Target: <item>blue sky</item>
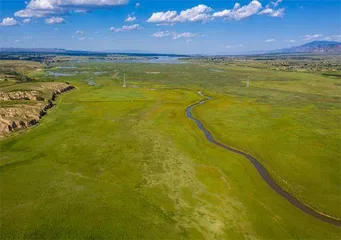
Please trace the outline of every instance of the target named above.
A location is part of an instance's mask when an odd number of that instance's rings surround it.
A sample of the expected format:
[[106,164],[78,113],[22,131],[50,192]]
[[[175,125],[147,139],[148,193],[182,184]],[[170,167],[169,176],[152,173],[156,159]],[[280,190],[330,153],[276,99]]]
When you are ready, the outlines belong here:
[[307,0],[303,1],[285,0],[241,0],[237,1],[223,0],[213,1],[183,0],[143,0],[139,1],[127,0],[26,0],[2,0],[1,23],[1,47],[48,48],[62,48],[78,50],[106,50],[196,54],[228,54],[275,49],[303,44],[315,40],[341,41],[340,24],[340,0]]

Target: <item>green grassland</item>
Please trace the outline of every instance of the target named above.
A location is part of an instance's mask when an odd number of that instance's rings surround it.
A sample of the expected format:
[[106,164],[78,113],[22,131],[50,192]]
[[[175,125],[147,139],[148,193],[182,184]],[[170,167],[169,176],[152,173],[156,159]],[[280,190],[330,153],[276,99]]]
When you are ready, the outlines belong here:
[[[194,112],[218,140],[252,154],[266,167],[277,182],[297,198],[321,212],[340,218],[340,81],[336,77],[317,74],[282,72],[248,66],[227,66],[212,64],[173,64],[98,63],[76,63],[74,68],[53,68],[48,71],[70,73],[75,75],[60,77],[47,76],[44,71],[35,71],[29,75],[40,81],[67,81],[78,89],[62,95],[58,99],[56,107],[37,126],[26,132],[0,141],[1,153],[0,166],[1,222],[0,235],[2,239],[215,239],[340,239],[340,228],[320,221],[298,210],[268,187],[248,160],[209,143],[193,121],[186,118],[185,108],[200,99],[198,91],[213,96],[212,100],[196,108]],[[126,76],[127,88],[121,88],[123,72]],[[248,76],[251,82],[249,87],[245,87]],[[95,84],[89,85],[90,77]]]
[[1,62],[0,60],[0,87],[5,86],[11,85],[17,82],[26,82],[34,80],[32,79],[26,75],[33,74],[41,70],[42,70],[43,66],[39,62],[27,61],[2,60]]

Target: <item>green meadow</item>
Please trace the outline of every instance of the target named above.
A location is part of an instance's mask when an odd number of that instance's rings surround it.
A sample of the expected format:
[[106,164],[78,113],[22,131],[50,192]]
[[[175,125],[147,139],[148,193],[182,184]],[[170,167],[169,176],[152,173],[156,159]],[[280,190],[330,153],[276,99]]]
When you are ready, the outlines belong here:
[[[67,69],[59,66],[40,71],[33,71],[28,75],[38,81],[55,81],[68,82],[78,89],[59,96],[56,106],[33,128],[0,141],[1,154],[0,163],[0,239],[340,239],[340,228],[323,222],[302,212],[272,190],[262,179],[254,167],[247,159],[209,143],[193,121],[186,117],[185,108],[203,98],[197,92],[214,97],[209,101],[195,108],[193,112],[220,142],[251,154],[261,162],[280,186],[310,207],[322,213],[340,219],[340,133],[341,112],[340,107],[340,81],[338,77],[319,74],[276,71],[261,67],[209,64],[95,63],[78,63]],[[72,75],[62,76],[45,75],[49,71]],[[126,74],[127,88],[122,88],[123,74]]]

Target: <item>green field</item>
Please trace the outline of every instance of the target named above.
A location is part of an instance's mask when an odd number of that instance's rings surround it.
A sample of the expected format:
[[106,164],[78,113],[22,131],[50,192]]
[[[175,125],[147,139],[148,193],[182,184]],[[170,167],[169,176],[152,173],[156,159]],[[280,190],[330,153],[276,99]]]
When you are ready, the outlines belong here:
[[[58,98],[56,106],[35,128],[0,141],[1,154],[0,171],[1,222],[0,239],[339,239],[341,233],[339,228],[316,219],[300,211],[268,187],[248,160],[209,143],[193,121],[187,118],[185,112],[186,107],[200,100],[198,90],[214,98],[210,101],[196,108],[194,112],[219,141],[252,154],[266,167],[278,184],[307,205],[327,215],[341,218],[340,201],[340,123],[341,119],[340,100],[340,78],[319,74],[276,71],[252,66],[226,66],[211,64],[79,63],[72,68],[54,68],[43,71],[33,71],[29,76],[40,81],[67,81],[78,89],[62,95]],[[69,73],[74,75],[58,77],[44,74],[48,71]],[[121,88],[123,72],[126,76],[127,88]],[[251,85],[246,87],[248,77]]]

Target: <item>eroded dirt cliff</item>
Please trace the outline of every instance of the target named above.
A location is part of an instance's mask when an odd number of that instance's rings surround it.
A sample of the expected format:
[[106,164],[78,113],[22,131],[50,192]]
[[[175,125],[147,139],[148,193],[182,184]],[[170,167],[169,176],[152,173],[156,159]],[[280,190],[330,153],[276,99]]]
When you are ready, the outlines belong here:
[[59,94],[69,91],[75,88],[75,87],[65,83],[46,82],[48,83],[37,83],[20,90],[20,87],[15,88],[13,87],[0,89],[0,138],[5,137],[16,131],[24,129],[38,124],[40,119],[47,114],[48,110],[53,107]]

